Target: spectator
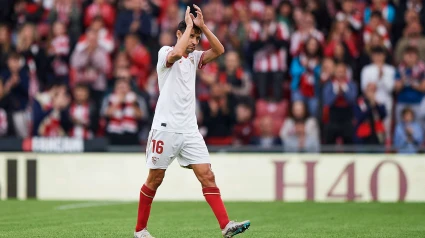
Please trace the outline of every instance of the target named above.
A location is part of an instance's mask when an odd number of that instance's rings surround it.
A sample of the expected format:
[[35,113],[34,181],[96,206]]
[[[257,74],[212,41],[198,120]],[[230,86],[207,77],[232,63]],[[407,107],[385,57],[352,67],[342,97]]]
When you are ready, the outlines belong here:
[[48,18],[49,23],[53,25],[54,23],[58,21],[64,24],[68,31],[71,46],[74,46],[77,41],[78,37],[81,33],[81,9],[77,2],[72,0],[55,0],[53,8],[50,10]]
[[286,24],[288,29],[290,29],[290,31],[291,33],[294,29],[294,25],[292,13],[293,13],[293,6],[290,0],[284,0],[280,2],[278,7],[277,10],[277,19],[280,23],[285,24]]
[[[115,44],[113,36],[110,31],[106,27],[105,29],[104,23],[102,18],[98,16],[98,17],[93,18],[92,22],[90,24],[89,29],[94,31],[97,33],[98,45],[100,46],[110,54],[111,53],[112,53],[115,48]],[[86,44],[87,46],[87,34],[83,34],[79,39],[77,46],[77,48],[81,47],[85,47]]]
[[323,84],[327,82],[333,78],[333,76],[335,68],[335,63],[333,59],[331,58],[324,58],[322,61],[320,73],[320,83]]
[[[371,36],[370,42],[366,43],[364,47],[363,51],[360,55],[359,59],[358,60],[358,74],[354,74],[356,78],[360,78],[361,69],[365,66],[369,64],[371,64],[371,53],[373,48],[380,47],[382,47],[388,49],[385,47],[383,38],[377,33],[373,33]],[[385,52],[387,52],[385,62],[388,64],[392,64],[393,62],[392,56],[390,55],[388,50]]]
[[[290,51],[291,55],[294,56],[298,55],[302,49],[302,47],[306,41],[306,40],[310,38],[314,38],[318,40],[320,43],[324,43],[324,37],[323,33],[316,29],[315,26],[315,22],[314,18],[312,14],[307,12],[303,12],[300,16],[298,21],[297,22],[297,18],[295,19],[297,23],[297,26],[298,30],[292,34],[290,41],[291,42]],[[295,17],[297,16],[295,14],[294,17]]]
[[236,123],[234,127],[233,128],[233,145],[249,145],[254,134],[254,126],[252,121],[253,117],[253,114],[252,107],[249,103],[245,102],[240,102],[236,107]]
[[46,51],[38,44],[37,39],[37,34],[35,26],[30,24],[23,25],[18,34],[16,45],[16,49],[22,56],[24,63],[26,69],[29,70],[30,82],[30,97],[34,97],[40,89],[42,89],[51,82],[51,75],[47,74],[52,71],[47,63]]
[[318,0],[312,0],[308,1],[304,1],[304,8],[306,11],[311,13],[314,17],[317,24],[317,29],[318,29],[322,32],[328,32],[329,29],[332,21],[329,16],[329,12],[328,12],[326,7],[325,6],[324,1]]
[[383,20],[381,12],[375,11],[371,14],[369,23],[364,27],[363,36],[363,40],[365,44],[368,44],[371,40],[373,34],[375,33],[379,35],[383,38],[385,47],[390,50],[391,49],[391,45],[390,36],[384,23]]
[[412,20],[411,16],[415,15],[415,18],[420,21],[421,26],[425,26],[425,6],[422,0],[402,0],[398,5],[398,7],[396,13],[396,24],[398,24],[393,27],[394,31],[393,35],[397,41],[398,40],[397,36],[403,35],[402,34],[400,30],[405,28],[405,24],[412,22]]
[[[149,42],[151,38],[152,29],[152,17],[149,13],[142,9],[142,4],[138,1],[124,1],[124,9],[119,12],[115,26],[115,34],[119,41],[124,41],[124,38],[129,34],[135,34],[145,44]],[[173,22],[175,26],[177,22]]]
[[[162,32],[176,32],[177,28],[175,23],[181,21],[181,20],[183,16],[179,11],[178,7],[176,3],[172,3],[168,5],[167,6],[165,10],[165,16],[160,19],[160,27]],[[118,20],[119,18],[120,20],[120,14],[119,16]]]
[[[357,58],[359,55],[358,44],[356,44],[357,38],[353,33],[349,27],[348,22],[344,21],[337,21],[333,26],[330,33],[330,37],[324,50],[325,55],[328,57],[340,58],[340,62],[341,61],[348,63],[352,63],[354,58]],[[342,51],[337,47],[343,47],[343,53],[338,53]]]
[[323,94],[323,98],[325,107],[329,108],[329,121],[325,130],[325,143],[330,144],[335,143],[338,137],[341,137],[346,145],[352,143],[353,135],[353,108],[357,94],[357,87],[353,81],[347,76],[347,66],[340,63],[335,66],[335,77],[324,85]]
[[[219,67],[217,63],[218,62],[211,62],[208,64],[204,66],[202,70],[198,70],[197,75],[198,80],[197,81],[196,89],[197,99],[202,102],[204,101],[208,101],[210,96],[210,87],[214,84],[218,83],[219,77]],[[226,93],[230,93],[230,87],[226,87],[228,88],[225,88],[226,92]],[[224,87],[225,87],[224,82],[220,84]]]
[[12,114],[13,112],[13,104],[11,101],[10,97],[10,93],[5,90],[4,79],[0,77],[0,137],[7,136],[15,136],[15,132],[13,118]]
[[265,116],[260,119],[260,127],[259,125],[260,132],[259,136],[253,138],[252,143],[252,144],[257,146],[261,148],[270,148],[274,146],[278,146],[282,144],[280,138],[276,136],[273,130],[273,121],[272,117],[268,116]]
[[[396,42],[407,33],[406,31],[412,23],[417,23],[421,24],[419,14],[414,10],[413,9],[403,12],[404,16],[400,15],[398,21],[397,21],[392,29],[392,42]],[[398,14],[402,14],[400,13],[402,12],[398,13]]]
[[149,116],[147,110],[146,102],[134,92],[131,89],[130,82],[124,79],[120,79],[116,81],[114,92],[104,98],[102,105],[101,114],[107,121],[106,128],[106,132],[111,144],[123,144],[125,145],[138,144],[139,140],[138,133],[141,128],[142,122],[146,120]]
[[341,4],[341,11],[338,11],[338,12],[335,17],[337,21],[344,21],[348,22],[351,29],[357,32],[361,30],[362,26],[362,13],[355,8],[355,1],[353,0],[343,0]]
[[422,35],[422,27],[419,22],[411,22],[406,28],[404,36],[399,40],[396,46],[395,53],[394,58],[395,56],[395,60],[398,64],[402,59],[402,56],[405,49],[409,46],[417,47],[418,48],[421,61],[425,61],[425,36]]
[[206,129],[206,143],[210,145],[232,145],[232,128],[235,123],[235,117],[233,109],[233,103],[232,98],[227,95],[223,88],[218,84],[213,84],[211,87],[211,91],[209,100],[201,103],[201,110],[202,114],[201,119],[201,123]]
[[105,0],[94,0],[92,4],[91,4],[85,9],[84,20],[84,26],[87,27],[91,24],[92,20],[98,16],[100,16],[103,20],[107,29],[112,30],[115,22],[116,14],[114,7]]
[[94,103],[90,102],[90,92],[89,87],[83,84],[77,84],[73,89],[73,99],[74,99],[69,108],[69,116],[71,124],[71,127],[69,131],[69,136],[72,137],[84,139],[89,139],[93,138],[99,124],[98,111]]
[[62,84],[54,85],[51,88],[44,92],[37,94],[33,104],[32,117],[33,126],[32,124],[32,135],[34,136],[51,137],[66,136],[66,122],[69,121],[67,110],[71,99],[68,94],[66,86]]
[[40,22],[41,19],[43,15],[43,8],[37,3],[31,1],[23,0],[17,0],[16,2],[15,0],[14,11],[12,17],[13,26],[17,29],[28,23],[36,24],[36,23]]
[[307,103],[309,113],[314,116],[317,116],[318,102],[319,87],[320,71],[320,64],[322,55],[321,51],[321,47],[319,41],[313,38],[306,41],[305,47],[305,51],[303,52],[291,62],[290,73],[292,77],[291,87],[292,93],[292,101],[302,101]]
[[385,105],[377,100],[377,85],[372,82],[366,85],[364,89],[364,97],[358,99],[358,103],[355,108],[356,128],[356,135],[359,140],[361,144],[377,145],[385,143],[385,133],[386,135],[385,127],[383,121],[387,115]]
[[[229,50],[240,51],[244,47],[246,39],[247,31],[244,26],[239,19],[235,18],[235,10],[230,6],[224,7],[224,13],[223,18],[217,28],[217,36],[221,43],[222,42],[226,50],[231,51]],[[204,34],[202,37],[203,42],[203,46],[208,45],[208,47],[203,49],[209,49],[210,47],[208,41]]]
[[366,8],[364,12],[364,22],[367,24],[371,22],[373,17],[374,12],[379,12],[382,16],[383,20],[384,20],[386,25],[385,27],[390,26],[394,23],[395,19],[395,9],[392,5],[388,3],[388,0],[372,0],[372,2],[371,6],[367,7]]
[[83,46],[76,48],[73,53],[71,57],[71,67],[73,67],[75,71],[75,77],[72,81],[72,84],[80,83],[85,83],[90,85],[91,90],[91,94],[97,104],[100,101],[106,89],[107,85],[107,75],[109,74],[111,67],[110,58],[109,60],[108,53],[103,48],[98,45],[97,33],[93,30],[88,30],[87,35],[87,44]]
[[[108,81],[108,89],[113,89],[115,85],[117,79],[121,78],[122,76],[122,72],[124,71],[129,74],[128,77],[131,82],[132,80],[132,85],[136,83],[134,81],[133,83],[133,78],[132,78],[129,70],[130,68],[130,62],[127,55],[124,51],[120,51],[122,52],[118,52],[115,56],[114,63],[113,62],[114,68],[112,78],[112,79]],[[127,75],[124,76],[127,77]]]
[[319,152],[319,146],[320,142],[319,133],[319,127],[316,119],[309,116],[306,107],[305,103],[301,101],[294,101],[291,108],[290,115],[284,122],[282,127],[280,131],[280,137],[283,143],[286,152]]
[[384,105],[387,116],[385,120],[386,136],[390,138],[392,129],[391,128],[392,123],[391,118],[393,106],[393,100],[392,96],[395,82],[395,68],[392,66],[385,63],[386,52],[385,48],[380,47],[372,48],[372,64],[367,65],[362,69],[361,76],[361,88],[363,93],[366,93],[367,86],[372,83],[376,85],[376,99],[377,103]]
[[226,52],[225,59],[225,65],[224,70],[221,70],[218,74],[218,82],[224,87],[226,92],[231,94],[239,99],[250,96],[252,88],[252,84],[248,74],[244,71],[240,64],[240,61],[238,53],[234,51]]
[[148,50],[140,41],[136,35],[131,34],[131,35],[126,36],[125,41],[125,51],[130,61],[130,68],[132,76],[136,77],[137,84],[140,90],[145,91],[148,77],[150,73],[151,67],[152,69],[151,62],[151,56]]
[[70,45],[69,38],[66,31],[66,26],[61,22],[56,22],[53,24],[51,40],[48,53],[48,58],[55,77],[54,81],[59,81],[63,82],[67,84],[69,83],[69,63]]
[[401,7],[406,7],[408,11],[409,10],[412,10],[418,13],[419,17],[421,20],[421,25],[425,26],[425,6],[422,0],[408,0],[406,1],[402,1],[406,3],[404,4],[399,4],[403,6]]
[[13,119],[13,124],[15,128],[16,133],[19,137],[24,138],[28,135],[29,131],[28,123],[27,118],[27,112],[29,100],[29,74],[27,69],[20,66],[20,60],[21,56],[14,52],[9,54],[7,61],[7,68],[1,72],[1,76],[3,83],[3,95],[10,95],[10,106]]
[[415,117],[415,111],[407,107],[401,111],[401,115],[402,121],[398,123],[395,129],[394,145],[399,153],[418,153],[419,147],[423,144],[424,140],[423,129],[417,121]]
[[14,50],[14,48],[11,42],[11,35],[9,29],[6,25],[0,25],[0,70],[5,69],[7,66],[7,58],[8,54]]
[[260,98],[266,98],[268,94],[268,86],[273,84],[273,99],[279,101],[282,97],[281,93],[282,91],[282,84],[284,77],[284,73],[287,69],[287,49],[288,41],[290,38],[290,33],[288,28],[275,20],[275,15],[272,6],[267,6],[265,10],[264,17],[262,22],[252,21],[251,30],[249,37],[251,41],[251,47],[254,53],[254,65],[253,67],[256,79],[256,84]]
[[397,94],[396,107],[396,118],[398,123],[400,120],[401,111],[406,107],[410,107],[414,112],[416,116],[420,118],[424,115],[420,110],[421,103],[424,97],[425,89],[425,63],[419,60],[419,54],[417,48],[413,47],[407,47],[403,54],[403,62],[398,66],[396,74],[395,90]]

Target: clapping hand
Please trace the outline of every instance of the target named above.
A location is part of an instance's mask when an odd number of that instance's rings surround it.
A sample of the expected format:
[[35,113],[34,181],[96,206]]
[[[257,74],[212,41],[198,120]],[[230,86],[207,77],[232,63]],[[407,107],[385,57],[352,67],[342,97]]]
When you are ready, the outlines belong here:
[[195,18],[193,14],[190,14],[190,16],[192,19],[195,25],[201,28],[203,25],[204,27],[204,21],[202,12],[200,8],[201,7],[199,7],[195,4],[193,4],[193,5],[196,10],[197,15],[196,18]]

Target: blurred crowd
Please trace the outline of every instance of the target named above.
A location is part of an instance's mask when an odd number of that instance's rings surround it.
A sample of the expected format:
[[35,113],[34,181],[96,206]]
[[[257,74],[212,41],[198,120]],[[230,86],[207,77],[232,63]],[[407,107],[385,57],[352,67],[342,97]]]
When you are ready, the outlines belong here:
[[[159,50],[163,45],[175,45],[177,24],[182,20],[185,7],[194,3],[202,7],[205,23],[216,35],[225,47],[226,53],[216,62],[210,63],[197,73],[198,125],[208,145],[254,145],[264,148],[279,146],[290,152],[318,152],[322,145],[335,144],[350,145],[357,144],[393,148],[398,152],[415,153],[424,145],[425,115],[425,2],[419,0],[209,0],[0,0],[0,137],[14,136],[24,138],[32,136],[50,137],[67,136],[88,139],[107,136],[112,144],[142,144],[146,140],[158,96],[156,65]],[[209,49],[208,39],[202,36],[198,50]]]

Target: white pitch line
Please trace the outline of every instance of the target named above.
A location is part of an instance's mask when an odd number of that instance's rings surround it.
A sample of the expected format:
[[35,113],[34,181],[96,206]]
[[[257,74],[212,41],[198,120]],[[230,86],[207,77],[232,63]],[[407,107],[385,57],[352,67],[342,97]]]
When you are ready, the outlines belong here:
[[132,202],[87,202],[85,203],[79,203],[67,204],[56,207],[55,206],[55,210],[67,210],[76,209],[87,208],[103,206],[109,206],[120,205],[130,203],[134,203]]

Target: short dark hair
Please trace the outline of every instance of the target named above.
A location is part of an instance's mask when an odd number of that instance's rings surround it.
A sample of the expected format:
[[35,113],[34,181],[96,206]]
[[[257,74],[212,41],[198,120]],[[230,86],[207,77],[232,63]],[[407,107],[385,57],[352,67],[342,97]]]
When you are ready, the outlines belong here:
[[415,119],[415,112],[409,107],[407,107],[403,109],[401,113],[401,114],[403,118],[406,114],[411,113]]
[[377,47],[373,47],[371,50],[371,53],[374,54],[386,54],[387,52],[385,48],[381,46],[375,46]]
[[[180,32],[184,33],[187,26],[186,22],[184,20],[182,21],[178,24],[177,30],[182,31]],[[193,28],[194,32],[200,34],[202,34],[202,30],[197,26],[194,23]]]
[[89,90],[89,85],[85,84],[87,83],[80,82],[78,83],[76,83],[74,87],[74,89],[84,89]]
[[404,49],[403,53],[406,54],[413,53],[417,55],[419,55],[419,51],[417,47],[413,46],[408,46]]
[[373,11],[371,14],[370,18],[377,17],[382,18],[382,13],[379,11]]
[[131,38],[137,41],[137,42],[141,42],[141,40],[139,36],[140,35],[138,35],[134,33],[130,33],[125,36],[125,40],[127,39],[131,39]]
[[18,60],[22,57],[21,56],[18,52],[14,51],[12,51],[7,55],[7,59],[13,59]]

